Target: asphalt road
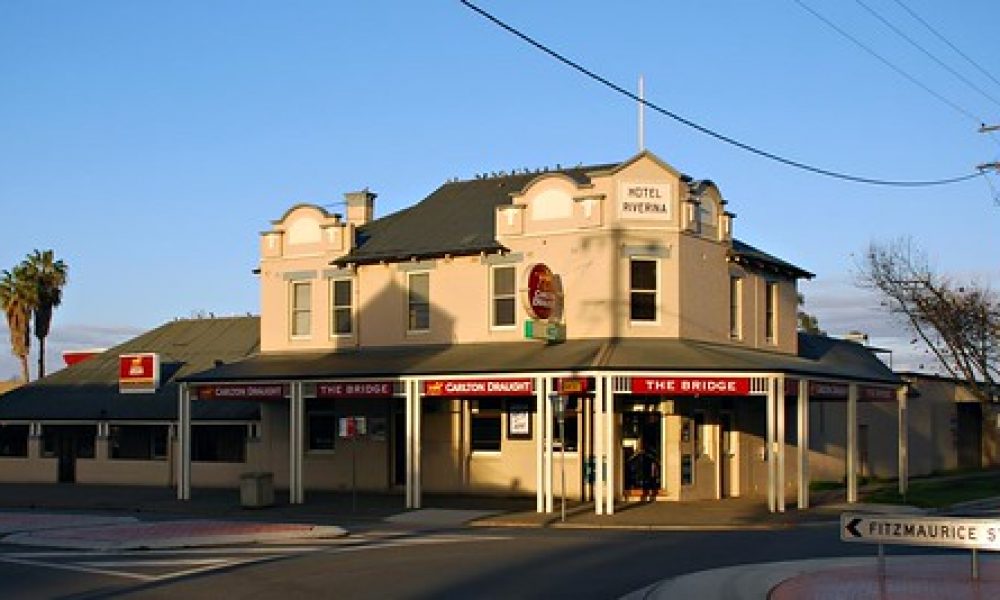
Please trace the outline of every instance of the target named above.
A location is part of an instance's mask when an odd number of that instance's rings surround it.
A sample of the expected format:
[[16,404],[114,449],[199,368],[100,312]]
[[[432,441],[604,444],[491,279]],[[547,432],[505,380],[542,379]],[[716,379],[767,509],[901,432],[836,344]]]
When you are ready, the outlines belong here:
[[[111,553],[30,549],[0,544],[0,598],[279,598],[289,600],[296,598],[615,598],[665,578],[716,567],[806,558],[867,555],[874,557],[875,547],[840,543],[836,524],[790,530],[726,532],[618,532],[598,530],[475,529],[423,533],[394,530],[372,530],[338,540],[292,544]],[[907,553],[905,548],[890,548],[890,554]],[[926,555],[928,549],[914,549]]]

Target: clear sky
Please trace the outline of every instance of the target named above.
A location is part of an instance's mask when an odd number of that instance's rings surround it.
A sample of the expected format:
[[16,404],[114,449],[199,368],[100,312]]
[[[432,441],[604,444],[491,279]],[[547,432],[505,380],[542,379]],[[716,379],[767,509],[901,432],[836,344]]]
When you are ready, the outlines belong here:
[[[636,105],[537,52],[454,1],[408,2],[248,1],[100,2],[8,0],[0,4],[0,268],[10,268],[34,248],[52,248],[71,268],[64,303],[55,313],[48,364],[59,364],[58,352],[67,347],[108,346],[166,321],[201,311],[220,315],[258,313],[257,234],[295,202],[334,204],[347,192],[367,186],[378,193],[377,217],[415,203],[451,177],[471,178],[478,172],[625,160],[637,151]],[[643,73],[647,99],[720,132],[787,157],[862,176],[893,179],[935,179],[964,174],[1000,155],[1000,143],[977,131],[980,119],[1000,124],[1000,87],[940,41],[893,0],[863,2],[979,88],[978,92],[920,52],[855,2],[803,1],[971,118],[888,67],[790,0],[682,2],[481,2],[482,7],[621,85],[632,88]],[[816,273],[816,279],[803,285],[808,307],[831,334],[865,329],[876,344],[897,345],[896,366],[920,363],[904,349],[909,337],[852,285],[855,258],[872,241],[907,235],[929,252],[940,271],[1000,285],[1000,207],[983,178],[942,188],[900,189],[844,183],[795,170],[743,153],[647,110],[646,146],[685,174],[714,180],[736,214],[736,237]],[[900,0],[994,77],[1000,80],[1000,2]],[[1,324],[0,379],[18,372]]]

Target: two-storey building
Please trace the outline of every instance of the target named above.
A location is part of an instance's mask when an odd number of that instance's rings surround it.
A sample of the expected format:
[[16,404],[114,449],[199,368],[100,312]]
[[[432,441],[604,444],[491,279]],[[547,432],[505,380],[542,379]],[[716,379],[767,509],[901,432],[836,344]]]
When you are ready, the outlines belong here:
[[[180,399],[181,448],[185,447],[191,405],[233,396],[261,400],[261,436],[270,446],[265,468],[290,489],[292,502],[303,502],[305,489],[405,490],[408,506],[420,506],[422,491],[536,495],[539,510],[549,510],[559,494],[594,500],[597,513],[610,512],[621,498],[710,499],[751,495],[766,496],[773,510],[784,510],[786,495],[797,491],[800,505],[808,504],[808,479],[839,479],[857,472],[857,428],[846,426],[840,458],[832,462],[808,417],[820,402],[834,403],[853,425],[859,403],[878,403],[905,415],[901,380],[859,344],[797,333],[797,281],[812,274],[733,238],[734,217],[714,182],[688,178],[647,151],[621,163],[487,176],[445,183],[424,200],[386,217],[374,219],[374,192],[347,193],[345,216],[311,205],[295,205],[260,235],[261,350],[258,356],[187,377]],[[181,450],[179,497],[190,497],[190,457]],[[893,440],[905,457],[905,428]],[[849,496],[856,493],[854,476],[848,476]]]

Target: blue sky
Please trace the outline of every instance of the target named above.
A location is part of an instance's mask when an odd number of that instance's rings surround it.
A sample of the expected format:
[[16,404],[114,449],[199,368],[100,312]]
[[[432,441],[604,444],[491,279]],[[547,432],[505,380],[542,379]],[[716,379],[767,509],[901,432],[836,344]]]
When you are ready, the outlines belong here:
[[[636,105],[558,64],[453,1],[336,3],[319,1],[77,2],[10,0],[0,4],[0,203],[5,227],[0,248],[0,268],[10,268],[34,248],[51,248],[70,265],[70,281],[53,323],[51,366],[61,348],[109,345],[168,320],[201,311],[219,314],[257,313],[257,234],[294,202],[336,203],[344,193],[367,186],[378,193],[377,216],[415,203],[450,177],[472,178],[477,172],[623,160],[636,152]],[[1000,156],[1000,144],[977,132],[977,124],[855,46],[790,0],[759,2],[483,2],[480,6],[614,81],[631,88],[643,73],[649,100],[714,129],[770,151],[827,168],[875,178],[930,179],[960,175]],[[735,213],[736,236],[818,274],[803,286],[808,306],[832,334],[860,328],[886,346],[910,339],[853,286],[854,257],[871,242],[907,235],[929,252],[940,271],[1000,283],[1000,209],[982,178],[942,188],[894,189],[843,183],[790,169],[732,149],[647,110],[646,146],[681,171],[716,181]],[[893,0],[863,1],[986,92],[986,97],[935,64],[854,3],[802,0],[925,85],[985,122],[1000,123],[1000,88],[935,38]],[[1000,4],[985,1],[954,3],[901,0],[1000,80]],[[1,325],[0,379],[17,372]],[[920,361],[900,346],[896,361]]]

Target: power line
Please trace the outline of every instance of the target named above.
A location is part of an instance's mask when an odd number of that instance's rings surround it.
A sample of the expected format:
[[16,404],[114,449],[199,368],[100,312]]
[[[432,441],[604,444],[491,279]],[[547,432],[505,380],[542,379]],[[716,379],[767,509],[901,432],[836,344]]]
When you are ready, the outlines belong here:
[[984,68],[947,39],[927,22],[906,5],[900,0],[893,0],[900,6],[938,38],[982,73],[999,86],[1000,82]]
[[883,16],[861,0],[855,0],[859,5],[899,36],[901,37],[933,61],[959,79],[971,88],[995,104],[1000,106],[1000,102],[995,98],[983,90],[957,71],[938,58],[894,25]]
[[458,0],[464,6],[518,38],[574,70],[628,98],[678,122],[713,138],[751,153],[785,165],[809,172],[851,182],[885,186],[920,187],[943,185],[965,181],[978,176],[978,172],[951,178],[935,180],[886,180],[863,177],[817,167],[769,152],[720,133],[681,116],[645,99],[546,46],[511,26],[467,0]]
[[911,75],[882,56],[865,44],[800,0],[792,0],[797,4],[812,15],[850,41],[908,80],[977,124],[982,124],[984,120],[933,90]]

